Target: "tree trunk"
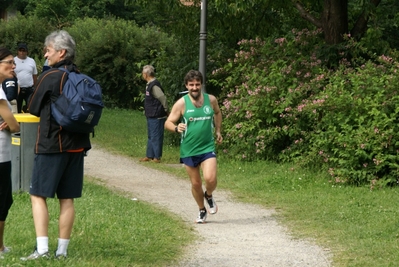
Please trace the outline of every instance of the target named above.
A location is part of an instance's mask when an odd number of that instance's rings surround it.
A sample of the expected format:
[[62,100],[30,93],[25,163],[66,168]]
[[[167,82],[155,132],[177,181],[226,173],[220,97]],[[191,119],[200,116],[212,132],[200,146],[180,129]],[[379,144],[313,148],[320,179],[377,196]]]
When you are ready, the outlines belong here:
[[325,40],[327,44],[337,44],[342,42],[344,34],[348,33],[348,0],[324,0],[324,4],[323,11],[321,18],[322,26],[325,36]]

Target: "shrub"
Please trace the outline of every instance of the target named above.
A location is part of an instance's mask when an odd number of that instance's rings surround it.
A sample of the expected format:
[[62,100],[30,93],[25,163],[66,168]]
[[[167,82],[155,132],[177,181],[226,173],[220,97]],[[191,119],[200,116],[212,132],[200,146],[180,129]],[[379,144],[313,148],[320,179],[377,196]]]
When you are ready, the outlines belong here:
[[77,20],[73,26],[67,29],[75,39],[77,43],[77,50],[79,53],[76,62],[80,69],[94,78],[100,83],[109,106],[116,105],[121,108],[131,108],[136,109],[140,107],[143,103],[135,101],[141,92],[145,87],[145,83],[141,77],[142,65],[151,64],[157,68],[158,58],[165,53],[171,57],[177,47],[173,39],[153,27],[146,27],[140,28],[134,22],[115,19],[100,20],[94,19]]
[[[388,56],[374,57],[362,43],[357,43],[349,38],[341,45],[328,48],[319,44],[316,37],[320,32],[303,30],[275,40],[244,40],[240,42],[241,50],[222,68],[213,73],[213,83],[223,86],[224,97],[222,110],[224,118],[223,127],[225,139],[223,150],[226,155],[246,160],[266,159],[280,161],[294,161],[304,165],[320,168],[330,172],[336,182],[345,182],[359,185],[366,183],[386,185],[396,182],[398,174],[398,146],[397,112],[399,108],[396,85],[398,84],[398,63]],[[227,77],[220,83],[218,77]]]
[[301,146],[302,159],[318,161],[324,165],[337,182],[347,182],[359,185],[367,182],[374,184],[378,181],[382,184],[392,184],[397,181],[399,168],[398,161],[399,130],[398,123],[399,99],[397,85],[399,81],[398,73],[399,69],[399,64],[390,58],[382,56],[380,64],[369,62],[357,68],[350,68],[342,67],[330,77],[329,83],[319,95],[318,99],[324,100],[317,102],[316,97],[309,99],[309,105],[304,108],[304,113],[315,115],[313,119],[318,121],[308,139],[305,146]]
[[[300,106],[302,102],[310,96],[315,94],[322,88],[323,84],[318,87],[308,87],[306,83],[324,71],[321,63],[312,52],[312,48],[318,46],[317,40],[314,36],[320,34],[320,31],[309,32],[305,30],[300,32],[295,32],[288,38],[264,41],[259,39],[253,40],[244,40],[239,43],[241,50],[236,54],[235,58],[229,61],[224,68],[214,72],[212,82],[219,83],[218,76],[229,76],[221,83],[226,98],[222,100],[223,104],[222,110],[224,118],[223,128],[225,136],[224,151],[232,156],[248,160],[259,159],[278,159],[278,154],[301,136],[305,128],[311,128],[306,119],[299,121],[286,115],[291,109]],[[298,45],[302,45],[300,50]]]
[[17,52],[17,46],[18,42],[23,42],[27,43],[29,50],[29,56],[35,59],[38,65],[42,66],[44,62],[44,57],[43,51],[44,41],[46,37],[51,31],[55,30],[54,26],[49,25],[48,22],[43,19],[33,16],[27,17],[19,15],[7,21],[0,21],[0,35],[1,45],[6,47],[16,54]]

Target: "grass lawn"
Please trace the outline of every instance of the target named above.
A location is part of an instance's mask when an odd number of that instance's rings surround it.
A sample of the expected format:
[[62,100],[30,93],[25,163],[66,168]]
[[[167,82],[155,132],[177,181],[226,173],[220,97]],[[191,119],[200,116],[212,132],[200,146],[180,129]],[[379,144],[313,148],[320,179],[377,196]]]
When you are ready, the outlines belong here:
[[[249,163],[228,160],[221,155],[218,159],[218,188],[231,190],[237,199],[244,202],[255,203],[278,210],[277,218],[283,225],[287,226],[295,237],[312,239],[318,244],[330,250],[333,256],[333,266],[342,267],[346,266],[357,267],[397,266],[399,261],[399,212],[397,206],[399,202],[399,187],[387,188],[370,191],[368,187],[357,187],[337,185],[330,182],[328,174],[301,169],[294,166],[261,161]],[[77,216],[69,252],[70,256],[66,261],[44,260],[39,263],[21,263],[19,258],[30,252],[36,243],[28,193],[16,194],[7,223],[5,243],[13,247],[12,253],[0,262],[3,266],[171,266],[181,256],[185,246],[194,240],[192,229],[165,211],[145,203],[133,201],[127,196],[104,188],[91,178],[87,178],[85,183],[83,198],[76,200]],[[147,132],[145,118],[141,112],[115,109],[105,109],[100,124],[96,129],[94,143],[115,152],[136,158],[145,156]],[[165,131],[164,153],[161,164],[151,164],[155,168],[171,173],[183,179],[187,179],[184,169],[169,166],[178,162],[179,152],[176,146],[177,135]],[[50,228],[50,236],[57,237],[58,201],[49,199],[49,207],[51,215]],[[55,248],[57,239],[51,238],[50,247]]]
[[[399,261],[399,211],[397,203],[399,203],[399,187],[370,190],[369,186],[360,187],[344,186],[331,183],[328,174],[298,168],[288,164],[278,164],[264,161],[249,163],[228,160],[219,154],[218,167],[218,187],[232,191],[237,199],[247,202],[260,204],[267,208],[274,208],[278,211],[277,216],[281,223],[289,227],[294,236],[301,238],[311,238],[320,245],[332,251],[334,266],[343,266],[376,267],[397,266]],[[132,157],[137,158],[145,156],[146,140],[147,135],[145,118],[141,112],[114,109],[105,111],[93,141],[107,148]],[[177,163],[179,156],[178,147],[171,145],[176,143],[176,134],[165,132],[163,164],[158,165],[152,164],[157,168],[187,179],[183,168],[171,168],[167,163]],[[112,140],[108,137],[113,135]]]

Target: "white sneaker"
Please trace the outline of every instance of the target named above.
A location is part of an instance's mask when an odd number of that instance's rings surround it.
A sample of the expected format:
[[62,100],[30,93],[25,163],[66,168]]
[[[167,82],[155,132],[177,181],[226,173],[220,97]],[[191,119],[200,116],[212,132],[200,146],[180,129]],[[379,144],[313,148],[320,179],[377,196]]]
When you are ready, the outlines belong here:
[[196,223],[205,223],[205,221],[207,217],[207,212],[205,208],[204,210],[200,210],[199,213],[197,220],[196,218]]
[[204,197],[207,203],[208,203],[209,209],[209,213],[212,214],[212,215],[217,213],[218,209],[218,207],[212,195],[210,198],[205,191],[204,196]]
[[41,254],[37,252],[37,249],[35,249],[33,253],[30,255],[26,257],[21,257],[20,259],[23,261],[33,260],[41,258],[48,258],[46,259],[50,258],[50,256],[49,252],[44,252],[46,253]]

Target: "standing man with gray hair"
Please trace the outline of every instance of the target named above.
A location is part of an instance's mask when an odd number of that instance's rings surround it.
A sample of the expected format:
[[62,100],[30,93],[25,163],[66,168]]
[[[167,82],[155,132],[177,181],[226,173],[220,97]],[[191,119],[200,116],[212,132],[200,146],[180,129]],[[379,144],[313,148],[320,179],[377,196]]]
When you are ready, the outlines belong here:
[[139,160],[142,162],[149,162],[160,163],[162,155],[164,132],[164,126],[168,112],[167,100],[161,85],[159,81],[155,77],[155,72],[154,67],[150,65],[145,65],[142,72],[143,79],[147,81],[144,104],[145,115],[147,119],[147,127],[148,135],[146,157]]
[[75,42],[68,32],[61,30],[52,33],[46,37],[45,42],[46,51],[45,57],[48,61],[48,65],[53,67],[40,76],[35,90],[31,97],[28,107],[29,113],[40,117],[35,146],[35,156],[30,187],[30,195],[36,235],[36,248],[31,255],[21,258],[21,260],[32,260],[49,257],[48,235],[49,215],[46,200],[57,196],[60,205],[58,246],[55,254],[55,258],[66,257],[71,234],[75,218],[74,199],[82,196],[83,180],[84,153],[91,148],[89,133],[80,133],[70,132],[61,127],[52,117],[50,105],[58,98],[68,77],[68,73],[58,68],[64,68],[71,72],[79,72],[73,61],[75,56]]

